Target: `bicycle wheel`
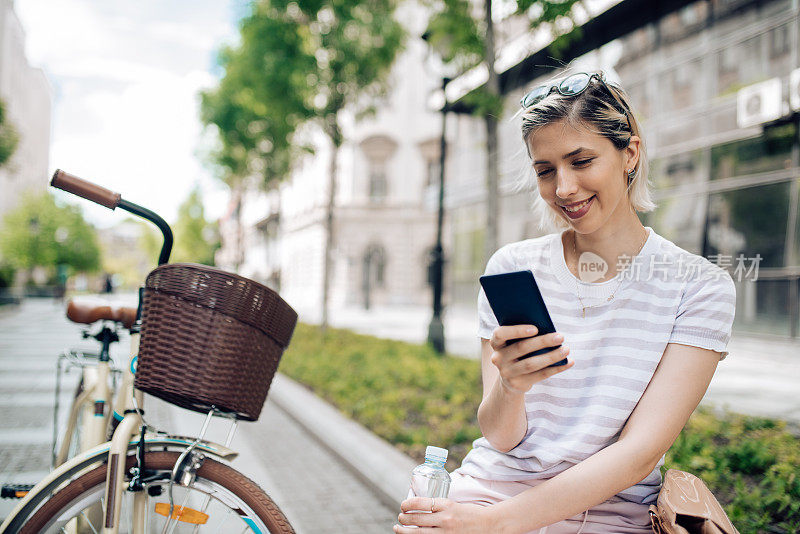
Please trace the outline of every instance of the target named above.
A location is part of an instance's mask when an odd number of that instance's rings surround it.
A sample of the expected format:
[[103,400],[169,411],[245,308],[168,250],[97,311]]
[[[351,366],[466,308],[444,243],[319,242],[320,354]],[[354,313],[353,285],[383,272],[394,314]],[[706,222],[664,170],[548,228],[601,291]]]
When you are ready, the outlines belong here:
[[[203,522],[199,524],[173,520],[170,532],[178,533],[231,532],[247,532],[283,534],[295,532],[277,505],[252,481],[230,467],[207,457],[197,472],[197,478],[191,486],[183,486],[176,482],[173,487],[174,505],[199,512],[193,516]],[[80,518],[87,528],[86,533],[101,531],[101,525],[91,524],[85,510],[104,502],[106,468],[103,464],[70,481],[45,502],[20,529],[20,534],[50,533],[62,532],[66,525],[76,525],[73,519]],[[167,477],[145,485],[144,493],[147,497],[146,512],[146,533],[161,533],[167,520],[168,493],[167,489],[169,476],[180,454],[173,452],[147,452],[145,458],[146,468]],[[131,512],[134,494],[124,491],[120,521],[120,534],[131,534]],[[133,454],[127,457],[127,467],[134,465]]]

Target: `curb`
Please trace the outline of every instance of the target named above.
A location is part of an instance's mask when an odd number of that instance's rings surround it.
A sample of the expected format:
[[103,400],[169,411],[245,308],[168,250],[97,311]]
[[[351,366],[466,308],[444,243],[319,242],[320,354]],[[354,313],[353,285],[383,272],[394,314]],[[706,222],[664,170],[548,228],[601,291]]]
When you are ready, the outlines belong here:
[[380,500],[392,509],[399,510],[399,504],[408,494],[411,471],[418,463],[358,423],[346,417],[335,407],[318,397],[304,386],[280,373],[276,373],[269,391],[269,399],[285,412],[326,448],[342,461],[345,466],[361,480],[375,491]]

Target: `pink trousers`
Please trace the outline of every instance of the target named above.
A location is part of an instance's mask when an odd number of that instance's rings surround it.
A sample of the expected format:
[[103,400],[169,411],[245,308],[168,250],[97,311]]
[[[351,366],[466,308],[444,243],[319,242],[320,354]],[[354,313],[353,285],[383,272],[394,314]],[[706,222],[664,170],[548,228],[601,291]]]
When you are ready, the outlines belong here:
[[[616,497],[612,498],[584,512],[554,524],[529,532],[529,534],[652,534],[652,528],[647,505],[633,503]],[[534,480],[519,482],[483,480],[454,471],[448,498],[454,501],[486,506],[494,504],[512,497],[544,481]]]

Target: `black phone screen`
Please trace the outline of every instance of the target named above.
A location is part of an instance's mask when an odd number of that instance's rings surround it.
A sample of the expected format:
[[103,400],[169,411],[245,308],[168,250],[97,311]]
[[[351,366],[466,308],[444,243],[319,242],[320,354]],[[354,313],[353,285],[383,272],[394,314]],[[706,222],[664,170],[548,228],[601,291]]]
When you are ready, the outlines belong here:
[[[500,326],[521,325],[535,325],[538,329],[538,335],[556,332],[555,328],[532,272],[527,270],[483,276],[479,279],[491,308]],[[539,355],[553,350],[557,347],[547,347],[522,356],[521,359]],[[566,364],[568,359],[564,359],[553,364],[557,366]],[[519,341],[523,338],[508,341],[509,344]]]

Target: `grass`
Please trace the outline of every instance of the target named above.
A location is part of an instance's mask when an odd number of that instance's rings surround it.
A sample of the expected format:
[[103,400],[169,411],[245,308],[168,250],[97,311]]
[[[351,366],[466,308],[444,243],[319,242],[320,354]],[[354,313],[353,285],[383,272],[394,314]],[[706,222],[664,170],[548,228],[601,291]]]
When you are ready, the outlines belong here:
[[[449,448],[448,470],[456,468],[480,433],[476,417],[482,391],[479,361],[453,357],[440,357],[428,346],[375,338],[343,330],[331,329],[323,336],[317,327],[300,324],[280,366],[280,371],[302,383],[343,412],[421,463],[427,444]],[[740,532],[800,532],[800,440],[788,431],[784,421],[726,413],[719,415],[701,407],[693,415],[667,455],[664,470],[676,467],[701,477],[722,504]]]

